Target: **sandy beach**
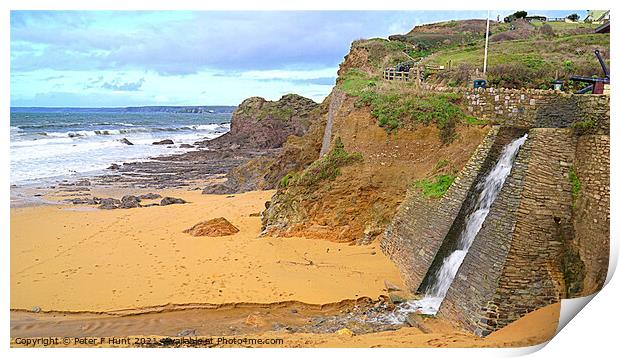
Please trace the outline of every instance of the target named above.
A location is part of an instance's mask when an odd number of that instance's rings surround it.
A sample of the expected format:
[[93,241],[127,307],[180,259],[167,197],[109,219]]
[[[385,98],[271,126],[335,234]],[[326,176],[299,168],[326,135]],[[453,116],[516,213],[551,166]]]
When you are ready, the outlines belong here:
[[[43,311],[80,311],[99,312],[150,307],[169,304],[250,302],[263,303],[295,300],[307,303],[326,303],[361,297],[377,297],[385,292],[384,279],[402,285],[397,269],[376,246],[352,246],[299,238],[258,238],[260,231],[260,217],[250,216],[261,211],[273,192],[253,192],[236,195],[203,195],[198,191],[164,191],[162,194],[184,198],[189,204],[105,211],[85,206],[62,205],[13,208],[11,214],[11,308],[29,310],[36,306]],[[239,233],[225,237],[194,237],[182,232],[197,222],[223,216],[240,229]]]
[[[101,210],[87,205],[38,205],[11,209],[11,323],[13,346],[24,346],[15,342],[15,337],[58,336],[110,336],[151,337],[174,336],[190,327],[196,336],[213,335],[241,337],[286,338],[280,346],[358,347],[381,346],[520,346],[542,342],[550,338],[556,329],[559,305],[540,310],[484,339],[461,331],[440,319],[425,319],[425,332],[415,327],[350,336],[327,332],[330,328],[305,328],[330,317],[341,315],[361,306],[371,306],[379,298],[388,296],[385,281],[404,288],[399,272],[392,262],[384,256],[376,243],[360,246],[301,238],[260,237],[260,213],[273,191],[259,191],[233,195],[203,195],[198,190],[161,190],[162,195],[183,198],[188,204],[111,210]],[[195,237],[182,232],[198,222],[223,216],[239,229],[239,233],[222,237]],[[94,194],[119,195],[118,189],[95,188]],[[53,194],[48,194],[45,200],[58,200]]]

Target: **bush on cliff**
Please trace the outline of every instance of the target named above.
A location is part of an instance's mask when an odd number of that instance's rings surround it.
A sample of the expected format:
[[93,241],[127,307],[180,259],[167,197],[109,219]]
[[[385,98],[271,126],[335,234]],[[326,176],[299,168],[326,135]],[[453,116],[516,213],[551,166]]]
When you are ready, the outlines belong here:
[[290,185],[294,185],[311,186],[323,180],[334,180],[340,173],[340,168],[363,160],[361,153],[348,153],[344,148],[341,138],[337,136],[333,148],[326,155],[314,162],[300,174],[290,173],[283,177],[280,182],[280,187],[286,187]]
[[443,174],[435,176],[433,179],[423,179],[419,180],[414,183],[415,187],[421,189],[424,196],[430,198],[438,198],[444,195],[449,188],[455,180],[455,175]]

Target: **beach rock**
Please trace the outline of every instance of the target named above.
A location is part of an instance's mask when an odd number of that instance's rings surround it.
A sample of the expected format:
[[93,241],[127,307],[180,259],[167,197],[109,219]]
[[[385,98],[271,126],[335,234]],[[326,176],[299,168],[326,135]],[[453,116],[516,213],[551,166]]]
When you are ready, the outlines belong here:
[[110,165],[107,169],[113,170],[117,170],[121,168],[120,167],[119,165],[114,163],[115,164]]
[[123,138],[119,140],[122,143],[128,145],[135,145],[126,138]]
[[402,291],[402,289],[388,280],[384,280],[384,284],[387,291],[389,292],[398,291]]
[[184,143],[180,145],[180,148],[194,148],[193,146],[189,144]]
[[347,328],[343,328],[338,330],[335,332],[337,335],[345,335],[351,337],[355,335],[354,332]]
[[143,194],[138,196],[139,199],[142,200],[149,200],[158,199],[162,197],[160,194],[152,193],[146,193],[148,194]]
[[97,197],[93,197],[91,198],[80,198],[66,199],[65,201],[71,202],[72,204],[77,205],[81,204],[92,205],[97,205],[101,203],[101,199]]
[[196,333],[196,329],[185,329],[183,330],[182,330],[178,333],[177,334],[178,337],[194,336],[198,335]]
[[117,209],[121,203],[121,201],[117,199],[111,198],[103,198],[102,200],[101,198],[99,209],[111,210],[112,209]]
[[221,217],[198,223],[192,227],[183,231],[184,233],[188,233],[194,236],[204,236],[215,237],[226,236],[234,234],[240,230],[232,224],[226,219]]
[[422,322],[421,321],[420,317],[413,313],[409,313],[405,319],[406,322],[409,326],[417,328],[424,333],[430,333],[430,329]]
[[151,143],[154,145],[170,145],[175,143],[170,139],[163,139],[165,140],[158,141]]
[[391,293],[390,292],[389,298],[390,302],[394,304],[398,304],[403,303],[407,301],[406,299],[398,295]]
[[140,207],[140,200],[138,197],[131,195],[126,195],[121,198],[121,202],[119,208],[125,209],[132,208]]
[[185,204],[186,202],[186,201],[180,198],[169,197],[165,197],[161,200],[160,205],[163,206],[175,204]]
[[248,315],[245,321],[245,324],[250,326],[259,327],[266,326],[267,324],[266,320],[262,317],[258,315],[254,314],[249,314],[251,315]]

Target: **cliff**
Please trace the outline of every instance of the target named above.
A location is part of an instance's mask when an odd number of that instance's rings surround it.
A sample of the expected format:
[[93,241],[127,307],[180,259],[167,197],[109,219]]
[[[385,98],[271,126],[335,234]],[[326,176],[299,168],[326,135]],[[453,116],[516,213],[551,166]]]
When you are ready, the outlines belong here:
[[[421,96],[413,89],[377,84],[377,77],[383,67],[404,57],[400,44],[380,39],[355,41],[340,67],[337,85],[326,100],[328,108],[325,121],[328,125],[324,131],[322,157],[303,170],[291,171],[280,183],[269,207],[263,214],[264,232],[270,235],[299,236],[343,242],[369,243],[376,239],[391,220],[406,191],[418,181],[432,181],[443,175],[450,177],[461,169],[483,138],[490,127],[485,125],[470,125],[461,121],[463,114],[457,105],[440,96],[439,102],[434,102],[434,97],[422,105],[429,105],[448,116],[447,121],[460,120],[450,128],[450,138],[444,141],[442,137],[448,126],[440,126],[433,117],[422,122],[412,117],[402,117],[395,126],[386,125],[377,114],[377,107],[384,105],[377,100],[366,103],[360,102],[366,93],[376,94],[378,99],[398,93],[410,104]],[[394,112],[398,112],[403,102],[393,106]],[[354,156],[358,160],[342,160],[344,156]],[[393,114],[389,108],[384,108],[382,114]],[[333,145],[337,142],[341,148]]]
[[267,190],[275,188],[280,179],[291,171],[300,170],[318,158],[321,137],[324,125],[323,119],[324,107],[311,100],[297,95],[291,94],[282,97],[279,101],[267,101],[259,97],[254,97],[244,100],[233,114],[230,132],[214,140],[202,142],[202,145],[212,149],[234,150],[241,149],[258,151],[259,155],[245,162],[229,171],[224,182],[205,188],[203,193],[210,194],[236,193],[254,190]]

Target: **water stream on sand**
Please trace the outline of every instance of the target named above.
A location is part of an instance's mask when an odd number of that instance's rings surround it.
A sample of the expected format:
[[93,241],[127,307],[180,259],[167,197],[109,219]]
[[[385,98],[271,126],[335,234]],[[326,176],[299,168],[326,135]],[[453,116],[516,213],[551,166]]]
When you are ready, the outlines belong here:
[[467,218],[465,226],[459,237],[456,249],[445,258],[442,265],[431,281],[422,299],[404,303],[391,313],[387,320],[401,322],[412,312],[431,315],[436,314],[469,249],[482,226],[489,212],[491,206],[499,194],[507,177],[510,173],[516,156],[520,148],[527,139],[527,134],[524,135],[505,146],[496,164],[485,178],[477,184],[477,189],[480,191],[474,209]]

